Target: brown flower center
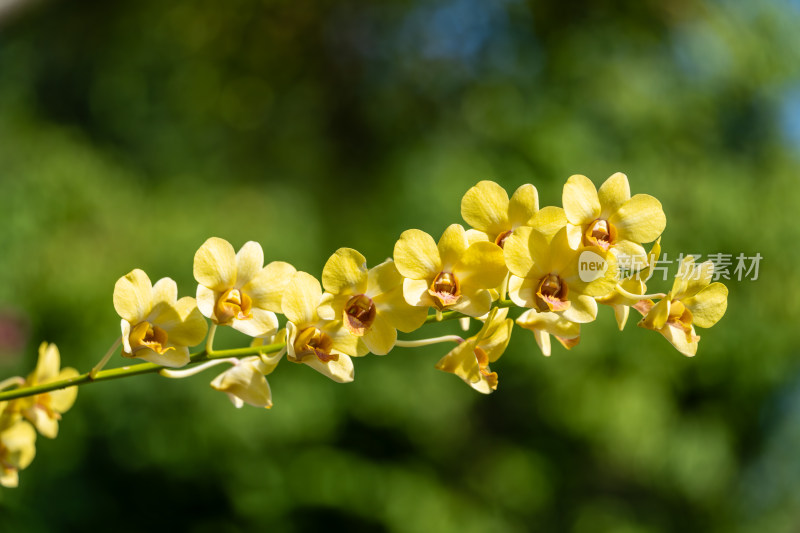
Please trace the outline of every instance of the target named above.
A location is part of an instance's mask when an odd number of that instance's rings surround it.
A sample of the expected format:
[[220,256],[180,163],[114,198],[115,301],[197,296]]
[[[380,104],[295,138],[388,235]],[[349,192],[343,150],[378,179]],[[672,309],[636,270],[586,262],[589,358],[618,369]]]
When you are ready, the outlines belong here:
[[330,353],[333,347],[333,342],[330,336],[315,327],[308,327],[300,332],[297,336],[294,345],[296,361],[301,361],[307,356],[312,355],[316,356],[319,360],[325,363],[332,361],[338,361],[339,355]]
[[148,322],[141,322],[134,327],[129,336],[129,341],[132,353],[147,348],[152,350],[159,354],[162,354],[169,350],[175,349],[172,347],[166,347],[168,340],[168,335],[162,328],[153,325]]
[[455,275],[450,272],[440,272],[436,277],[427,292],[433,297],[436,307],[441,310],[458,302],[461,298],[460,285]]
[[613,225],[604,219],[596,219],[588,226],[584,234],[583,239],[584,245],[589,246],[597,246],[607,251],[616,241],[617,232]]
[[350,333],[357,336],[363,336],[373,323],[376,315],[376,308],[372,300],[364,294],[360,294],[352,297],[348,300],[344,308],[343,315],[343,323]]
[[539,311],[562,311],[568,308],[570,304],[567,299],[568,293],[568,287],[565,281],[557,275],[551,273],[543,277],[540,281],[536,297],[537,307]]
[[235,288],[225,291],[215,303],[214,314],[219,324],[229,324],[233,319],[244,320],[253,318],[252,309],[252,300],[248,295]]
[[504,247],[504,244],[506,240],[510,235],[511,237],[512,231],[510,230],[504,232],[499,234],[495,240],[495,244],[496,244],[502,248]]

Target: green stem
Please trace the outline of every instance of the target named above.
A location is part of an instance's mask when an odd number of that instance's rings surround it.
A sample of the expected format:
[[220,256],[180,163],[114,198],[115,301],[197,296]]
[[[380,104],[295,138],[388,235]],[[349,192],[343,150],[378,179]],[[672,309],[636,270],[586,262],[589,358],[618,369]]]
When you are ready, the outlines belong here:
[[[99,371],[92,377],[90,372],[73,377],[34,386],[15,389],[7,391],[0,391],[0,401],[10,400],[44,393],[73,386],[85,385],[91,383],[111,380],[146,374],[157,373],[168,367],[151,363],[143,363],[135,365]],[[220,350],[208,355],[205,350],[191,355],[191,364],[199,363],[211,360],[249,355],[256,355],[279,351],[284,347],[285,343],[274,344],[228,350]]]
[[[117,348],[122,339],[118,339],[112,347],[98,364],[89,372],[71,378],[54,381],[29,387],[22,387],[6,391],[0,390],[0,402],[44,393],[73,386],[78,386],[96,382],[106,381],[140,375],[158,373],[163,370],[171,370],[167,367],[151,363],[143,363],[106,370],[100,370]],[[233,357],[237,358],[277,352],[286,348],[285,342],[256,346],[224,350],[211,350],[216,329],[216,324],[211,324],[206,343],[207,348],[190,356],[190,365],[201,363],[208,361]],[[468,316],[455,311],[446,311],[441,313],[441,320],[453,320]],[[510,307],[514,305],[510,300],[500,300],[494,303],[494,307]],[[424,323],[438,322],[436,314],[430,314]],[[396,346],[402,346],[401,341]]]
[[209,328],[208,335],[207,335],[205,351],[208,354],[214,354],[213,347],[213,343],[217,326],[217,324],[212,322]]
[[[427,324],[447,320],[457,319],[466,317],[473,318],[457,311],[443,311],[441,314],[441,318],[437,318],[436,314],[428,315],[424,323]],[[493,307],[506,308],[515,306],[514,302],[510,300],[502,299],[494,302]]]

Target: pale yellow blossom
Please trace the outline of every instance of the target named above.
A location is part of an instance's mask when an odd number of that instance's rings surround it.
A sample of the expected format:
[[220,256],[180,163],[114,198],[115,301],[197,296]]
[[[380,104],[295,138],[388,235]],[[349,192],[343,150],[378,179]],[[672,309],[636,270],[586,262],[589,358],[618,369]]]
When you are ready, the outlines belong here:
[[208,326],[198,309],[195,299],[191,297],[177,298],[177,285],[171,278],[162,278],[153,286],[147,274],[138,268],[118,280],[115,286],[113,299],[115,309],[121,317],[123,356],[142,359],[157,364],[169,367],[181,367],[189,362],[189,347],[199,344],[207,334]]
[[[75,386],[38,394],[18,400],[21,414],[27,418],[44,437],[53,438],[57,436],[61,415],[71,408],[77,396],[78,388]],[[56,381],[77,377],[80,373],[74,368],[60,368],[60,356],[57,345],[45,343],[40,344],[38,361],[35,369],[27,378],[25,386],[43,385]]]
[[507,319],[508,308],[494,308],[490,313],[479,332],[465,340],[448,353],[436,364],[436,368],[456,375],[474,389],[487,395],[497,389],[498,377],[496,372],[491,371],[489,364],[497,361],[504,352],[510,340],[510,336],[513,328],[513,319]]
[[596,246],[606,250],[611,250],[624,262],[633,264],[638,263],[643,264],[645,260],[645,252],[641,244],[653,241],[660,236],[666,225],[666,218],[659,201],[650,195],[644,194],[630,195],[630,187],[626,176],[621,173],[616,173],[606,180],[598,190],[587,177],[580,175],[572,175],[564,185],[562,201],[568,222],[569,241],[572,248],[576,249],[580,246]]
[[[616,261],[614,256],[597,247],[574,249],[569,246],[566,228],[562,228],[549,239],[547,234],[537,231],[534,227],[521,227],[506,240],[504,249],[506,262],[512,275],[509,280],[509,296],[517,305],[543,312],[555,312],[569,322],[584,323],[594,320],[597,314],[597,304],[595,297],[604,296],[615,288],[617,273]],[[593,278],[582,276],[580,269],[586,253],[590,253],[605,270],[598,271],[599,275]]]
[[322,284],[327,292],[323,298],[323,305],[317,310],[320,316],[329,320],[340,319],[349,333],[359,338],[359,352],[369,351],[375,354],[384,355],[392,349],[397,337],[397,329],[406,332],[414,331],[423,324],[427,316],[426,308],[410,306],[403,297],[403,279],[391,258],[367,271],[365,258],[358,251],[348,248],[341,248],[329,258],[323,270]]
[[710,283],[713,273],[713,263],[709,261],[696,265],[692,256],[687,256],[683,261],[669,293],[655,305],[651,300],[641,302],[635,307],[645,315],[639,323],[641,327],[657,331],[663,335],[678,351],[687,356],[695,356],[700,338],[693,327],[709,328],[722,318],[727,308],[727,287],[720,282]]
[[[242,407],[245,403],[256,407],[271,408],[272,404],[271,391],[265,376],[273,371],[282,357],[284,352],[275,354],[263,355],[242,358],[229,369],[216,377],[211,383],[212,388],[226,393],[233,404],[238,408]],[[262,339],[256,338],[254,345],[261,344]]]
[[462,199],[461,204],[461,210],[462,218],[475,230],[483,233],[487,239],[502,247],[506,238],[518,227],[529,225],[532,219],[539,210],[538,192],[533,185],[527,184],[520,186],[509,199],[507,192],[496,181],[484,180],[469,189]]
[[430,235],[417,229],[405,230],[395,245],[394,258],[398,271],[406,278],[403,283],[404,297],[409,304],[426,308],[433,307],[439,311],[454,310],[473,317],[481,316],[487,313],[496,294],[493,290],[499,286],[507,273],[502,249],[495,244],[487,241],[470,242],[463,227],[455,223],[447,228],[437,244]]
[[360,338],[349,333],[344,327],[341,319],[328,320],[320,317],[317,310],[322,302],[323,295],[321,286],[318,280],[306,272],[298,271],[292,275],[283,295],[282,305],[283,313],[287,319],[287,360],[305,364],[337,382],[351,382],[354,378],[354,368],[350,356],[365,355],[365,351],[359,352],[358,342]]
[[[10,488],[17,487],[19,482],[18,471],[24,469],[33,461],[35,454],[35,448],[36,432],[32,425],[26,421],[18,420],[10,425],[0,428],[0,485]],[[0,402],[0,409],[5,409],[4,405]]]
[[272,336],[278,329],[278,321],[275,313],[281,311],[281,297],[284,287],[295,270],[289,263],[273,261],[264,267],[264,252],[258,243],[249,241],[236,253],[230,243],[223,239],[212,236],[195,253],[193,272],[198,283],[197,294],[197,304],[203,315],[220,325],[228,325],[252,337]]

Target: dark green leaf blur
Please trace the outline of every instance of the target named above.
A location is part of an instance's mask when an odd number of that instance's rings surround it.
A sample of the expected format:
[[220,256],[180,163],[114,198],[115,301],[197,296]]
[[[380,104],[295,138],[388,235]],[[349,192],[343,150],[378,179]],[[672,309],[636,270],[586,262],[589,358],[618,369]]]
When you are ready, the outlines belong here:
[[[553,1],[410,0],[50,1],[0,1],[0,377],[30,373],[42,339],[58,344],[64,365],[88,371],[120,333],[111,298],[115,280],[134,268],[177,281],[182,295],[194,295],[193,253],[209,236],[262,243],[267,261],[281,259],[318,277],[328,256],[343,245],[360,250],[372,266],[389,257],[402,230],[417,227],[434,235],[460,219],[460,198],[479,179],[493,179],[510,191],[528,181],[538,188],[542,205],[560,205],[562,185],[571,174],[586,174],[598,185],[617,170],[627,173],[633,193],[651,193],[662,202],[668,223],[661,243],[670,260],[682,253],[733,255],[727,315],[712,329],[702,331],[698,356],[687,360],[657,333],[637,328],[635,315],[621,333],[608,306],[583,330],[579,346],[542,357],[529,330],[515,329],[508,352],[493,367],[501,379],[496,394],[483,396],[433,366],[449,346],[399,350],[356,360],[356,382],[340,385],[304,366],[283,362],[270,377],[274,408],[236,408],[209,385],[215,370],[182,381],[151,376],[83,386],[55,441],[38,438],[36,459],[20,476],[20,488],[0,490],[0,532],[108,531],[271,532],[321,531],[654,533],[669,532],[795,532],[800,526],[800,222],[800,4],[797,0]],[[757,280],[735,278],[735,256],[763,256]],[[458,333],[457,323],[430,324],[414,337]],[[218,347],[246,345],[244,336],[221,330]],[[666,291],[672,282],[654,279],[650,288]]]

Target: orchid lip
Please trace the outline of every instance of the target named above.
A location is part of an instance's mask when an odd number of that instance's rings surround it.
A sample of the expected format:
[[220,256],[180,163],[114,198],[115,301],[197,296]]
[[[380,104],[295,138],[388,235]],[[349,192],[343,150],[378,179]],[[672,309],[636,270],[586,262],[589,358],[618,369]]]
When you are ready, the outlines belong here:
[[316,357],[321,361],[325,363],[332,361],[338,361],[339,354],[335,353],[331,353],[333,346],[333,342],[329,335],[313,326],[304,329],[298,334],[294,344],[295,354],[295,362],[301,362],[306,357],[312,355]]
[[442,271],[434,278],[428,292],[433,299],[436,307],[440,310],[455,304],[461,299],[460,283],[454,273]]
[[215,305],[214,314],[219,324],[228,324],[233,320],[248,320],[253,318],[252,307],[252,299],[245,293],[238,289],[232,288],[222,293]]
[[536,304],[539,311],[563,311],[571,305],[567,298],[568,294],[568,285],[560,276],[551,273],[546,275],[540,280],[538,289],[535,296]]
[[343,312],[343,323],[350,333],[357,336],[363,336],[373,324],[377,313],[375,305],[371,298],[363,294],[359,294],[349,298],[344,307]]
[[583,235],[583,241],[586,246],[597,246],[607,251],[617,240],[617,232],[615,227],[607,220],[599,218],[589,224]]

